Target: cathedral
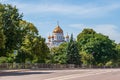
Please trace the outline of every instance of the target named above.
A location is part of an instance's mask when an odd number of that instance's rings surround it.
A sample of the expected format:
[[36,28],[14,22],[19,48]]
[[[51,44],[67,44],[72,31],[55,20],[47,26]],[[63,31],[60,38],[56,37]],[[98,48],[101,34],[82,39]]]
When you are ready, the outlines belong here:
[[54,29],[52,33],[53,34],[48,36],[48,40],[47,44],[49,48],[56,47],[60,45],[60,44],[64,42],[68,42],[69,41],[69,37],[68,33],[65,37],[64,34],[64,32],[63,31],[59,25],[57,25]]

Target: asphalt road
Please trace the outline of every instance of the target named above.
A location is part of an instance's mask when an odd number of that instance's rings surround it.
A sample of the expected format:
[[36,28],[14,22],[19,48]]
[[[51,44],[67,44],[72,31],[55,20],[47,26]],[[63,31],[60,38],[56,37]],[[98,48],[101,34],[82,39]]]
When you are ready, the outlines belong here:
[[77,69],[73,70],[17,70],[5,71],[1,71],[0,74],[0,80],[120,80],[120,69]]

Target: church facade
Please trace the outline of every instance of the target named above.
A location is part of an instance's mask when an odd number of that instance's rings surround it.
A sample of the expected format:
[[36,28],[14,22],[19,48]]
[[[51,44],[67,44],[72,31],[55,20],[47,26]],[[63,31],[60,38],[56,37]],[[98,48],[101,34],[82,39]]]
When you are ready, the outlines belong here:
[[48,40],[47,44],[49,48],[56,47],[60,45],[60,44],[64,42],[68,42],[69,41],[69,37],[68,33],[65,37],[64,34],[64,32],[63,31],[59,25],[57,25],[54,29],[52,33],[53,34],[48,36]]

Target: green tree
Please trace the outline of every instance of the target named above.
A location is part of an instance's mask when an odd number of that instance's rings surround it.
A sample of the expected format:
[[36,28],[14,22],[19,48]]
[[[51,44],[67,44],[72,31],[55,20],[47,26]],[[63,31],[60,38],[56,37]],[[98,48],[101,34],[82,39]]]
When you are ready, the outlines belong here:
[[55,47],[51,48],[50,57],[51,55],[50,60],[49,62],[53,63],[64,64],[66,63],[66,50],[68,43],[65,42],[61,44],[60,45],[59,47]]
[[70,64],[80,64],[80,56],[78,48],[76,41],[73,40],[73,35],[71,35],[70,42],[68,43],[67,50],[67,63]]
[[[2,19],[2,13],[0,13],[0,49],[3,48],[5,48],[5,36],[3,32],[3,28]],[[0,10],[1,10],[3,6],[0,6]]]
[[87,52],[85,53],[93,55],[94,59],[93,64],[95,65],[103,63],[101,64],[105,65],[108,61],[110,61],[116,58],[116,54],[117,54],[115,49],[115,45],[114,41],[110,40],[109,37],[99,33],[96,33],[94,30],[90,29],[84,29],[77,37],[78,45],[79,43],[79,48],[80,52]]
[[3,31],[4,30],[0,29],[0,49],[4,49],[5,47],[5,34],[4,36]]
[[36,37],[37,38],[33,41],[33,45],[34,44],[32,49],[34,54],[35,54],[38,59],[37,62],[41,63],[45,63],[47,59],[50,52],[48,47],[45,42],[45,39],[40,36]]
[[116,66],[120,66],[120,43],[116,45],[116,50],[118,54],[117,53],[117,57],[114,61],[114,65]]
[[93,55],[91,54],[89,54],[85,52],[80,52],[81,57],[81,61],[84,65],[85,66],[92,66],[94,59]]
[[[27,62],[36,63],[37,62],[41,63],[45,63],[46,60],[49,53],[49,49],[45,43],[45,39],[40,36],[27,35],[25,38],[25,39],[22,44],[21,48],[20,48],[16,59],[17,59],[18,62],[25,62],[23,63]],[[21,61],[20,59],[21,57]]]
[[1,4],[0,5],[0,29],[2,29],[2,31],[0,33],[1,35],[5,36],[3,43],[4,45],[5,43],[4,48],[3,50],[2,48],[0,53],[4,55],[1,56],[7,56],[7,54],[15,52],[13,51],[16,50],[20,47],[22,40],[22,39],[19,34],[21,34],[21,28],[19,26],[19,22],[22,18],[22,14],[19,14],[18,10],[17,8],[12,6],[8,4],[9,5]]
[[35,54],[33,56],[32,53],[33,55],[32,51],[33,53],[32,49],[33,45],[31,45],[35,43],[35,40],[38,36],[38,31],[36,27],[31,23],[24,20],[20,20],[19,23],[19,27],[20,29],[18,33],[20,34],[18,34],[21,39],[21,45],[19,45],[18,53],[17,54],[16,58],[16,62],[24,62],[24,63],[28,61],[28,62],[32,62],[33,59]]
[[49,52],[49,48],[47,46],[45,42],[45,39],[38,35],[38,31],[36,27],[31,23],[24,20],[22,20],[22,14],[19,14],[18,10],[15,6],[13,7],[12,5],[6,4],[8,5],[4,4],[0,4],[0,50],[2,54],[0,54],[0,58],[2,56],[4,56],[8,58],[8,62],[9,62],[13,61],[12,57],[15,57],[15,55],[11,55],[16,51],[17,53],[16,58],[16,62],[28,62],[26,61],[35,62],[45,62],[45,60]]
[[21,44],[21,37],[18,36],[19,33],[18,33],[20,30],[19,26],[19,22],[22,18],[22,16],[23,15],[19,14],[18,9],[15,8],[17,7],[13,7],[10,5],[4,5],[4,11],[0,13],[3,15],[1,16],[2,18],[3,27],[2,25],[4,34],[6,37],[6,41],[5,46],[6,44],[5,49],[7,50],[11,50],[16,49],[20,46],[17,45]]
[[38,35],[38,31],[36,27],[35,28],[34,24],[31,23],[24,20],[20,20],[19,24],[21,33],[22,33],[22,36],[26,36],[28,34],[34,35]]

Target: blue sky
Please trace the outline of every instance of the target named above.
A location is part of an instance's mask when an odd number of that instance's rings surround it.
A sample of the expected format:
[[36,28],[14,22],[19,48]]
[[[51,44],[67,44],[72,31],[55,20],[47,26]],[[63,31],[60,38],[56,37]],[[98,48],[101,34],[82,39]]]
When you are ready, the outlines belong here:
[[33,23],[38,29],[40,34],[41,35],[46,38],[50,33],[51,35],[53,30],[57,24],[57,21],[59,21],[60,28],[61,27],[64,31],[65,36],[68,33],[69,34],[73,33],[75,38],[84,28],[93,28],[96,32],[101,33],[110,37],[110,39],[115,40],[115,42],[120,43],[120,4],[120,0],[0,0],[1,3],[8,3],[16,6],[19,10],[19,12],[24,14],[24,15],[23,19]]

